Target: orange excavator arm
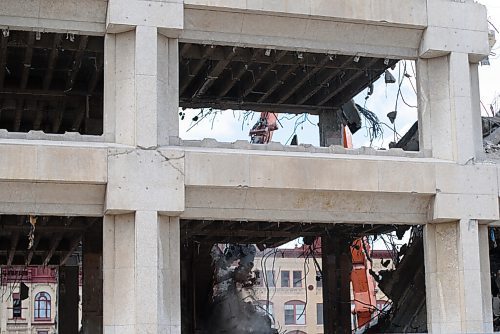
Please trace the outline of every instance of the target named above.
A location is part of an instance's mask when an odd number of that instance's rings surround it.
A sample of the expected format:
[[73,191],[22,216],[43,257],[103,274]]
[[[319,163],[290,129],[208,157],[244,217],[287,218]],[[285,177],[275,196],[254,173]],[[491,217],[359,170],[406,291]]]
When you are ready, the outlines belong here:
[[358,322],[358,327],[362,327],[370,322],[376,310],[376,303],[375,282],[373,278],[370,274],[371,264],[367,259],[365,252],[368,252],[370,248],[366,237],[364,237],[355,241],[351,247],[352,263],[353,268],[351,274],[351,281],[353,290],[355,310],[354,311],[357,316]]

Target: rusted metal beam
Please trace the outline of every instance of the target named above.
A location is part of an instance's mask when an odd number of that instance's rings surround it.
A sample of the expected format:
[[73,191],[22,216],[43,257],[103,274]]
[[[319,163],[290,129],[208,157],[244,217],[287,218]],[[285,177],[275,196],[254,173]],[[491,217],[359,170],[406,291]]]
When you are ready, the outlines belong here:
[[[307,90],[301,94],[301,98],[295,103],[301,105],[305,103],[319,91],[320,91],[323,86],[327,84],[338,75],[343,71],[339,68],[339,69],[332,70],[325,72],[315,85],[313,85]],[[353,58],[349,56],[341,65],[342,68],[344,64],[346,65],[352,62]]]
[[285,51],[280,51],[273,57],[273,61],[272,63],[267,65],[266,67],[259,75],[255,80],[250,83],[248,87],[247,86],[240,97],[244,98],[252,92],[252,90],[260,84],[267,74],[278,66],[279,66],[279,61],[289,52]]
[[66,106],[66,100],[61,100],[58,104],[52,126],[52,133],[58,133],[63,119]]
[[0,39],[0,89],[3,89],[5,80],[5,73],[7,61],[7,53],[8,37],[3,36],[3,33]]
[[205,80],[199,89],[193,94],[192,98],[195,99],[203,96],[219,77],[224,70],[225,70],[228,65],[237,54],[238,48],[234,47],[224,60],[219,61],[216,66],[211,69]]
[[63,266],[75,251],[79,245],[82,239],[83,235],[84,234],[78,234],[71,241],[69,250],[61,257],[61,260],[59,265]]
[[33,124],[33,129],[36,130],[40,130],[41,126],[41,123],[43,118],[43,114],[47,105],[47,102],[43,101],[39,101],[38,104],[37,113],[36,111],[35,118]]
[[89,36],[83,35],[80,38],[78,48],[76,52],[75,51],[75,56],[73,62],[72,68],[68,73],[68,75],[66,83],[66,91],[70,90],[72,89],[80,68],[82,60],[88,41]]
[[[62,98],[68,97],[72,98],[85,96],[88,95],[86,91],[75,91],[67,92],[60,90],[50,90],[46,91],[42,90],[28,89],[23,90],[17,89],[6,89],[0,92],[0,97],[15,98],[21,98],[27,100],[59,100]],[[99,96],[102,94],[94,94],[94,96]]]
[[49,251],[47,252],[43,261],[43,266],[47,266],[50,262],[50,261],[54,254],[57,248],[57,247],[60,243],[64,234],[61,232],[59,233],[55,233],[54,235],[51,239],[51,243]]
[[[366,75],[359,77],[356,82],[351,82],[351,84],[345,87],[335,98],[333,105],[335,107],[341,106],[353,98],[356,94],[364,89],[379,78],[384,72],[384,70],[376,71],[371,70],[367,70]],[[389,62],[388,68],[394,65],[399,61],[394,60]]]
[[187,43],[183,43],[180,49],[180,57],[183,58],[185,57],[187,53],[190,49],[192,45],[193,44]]
[[20,129],[22,118],[23,111],[24,107],[24,101],[20,99],[21,100],[17,100],[16,104],[16,108],[14,120],[13,125],[13,130],[14,132],[18,132]]
[[330,56],[326,56],[318,63],[318,67],[313,68],[306,71],[301,77],[297,77],[285,87],[283,87],[283,93],[278,99],[277,103],[280,104],[286,101],[298,90],[312,77],[317,73],[324,68],[325,64],[331,61]]
[[[298,57],[296,52],[291,52],[291,51],[279,61],[279,65],[290,66],[305,64],[313,68],[316,67],[323,67],[319,65],[316,59],[326,54],[322,53],[314,53],[302,52],[303,59]],[[246,52],[242,52],[234,57],[233,61],[245,63],[249,64],[249,63],[272,64],[275,60],[271,57],[265,56],[266,49],[248,48]],[[184,57],[184,61],[189,60],[193,60],[195,61],[203,58],[203,53],[207,46],[202,46],[196,45],[197,47],[191,47]],[[229,46],[225,47],[219,46],[210,57],[210,60],[217,61],[224,60],[227,51],[225,49],[230,48]],[[252,50],[260,50],[262,51],[258,57],[252,59]],[[340,65],[333,63],[324,65],[327,68],[336,69]],[[358,68],[353,64],[352,66],[348,66],[345,70],[354,69]],[[375,69],[383,70],[383,66],[380,66]]]
[[180,107],[191,108],[207,108],[211,107],[215,109],[219,109],[223,110],[230,109],[237,110],[266,111],[272,110],[273,112],[280,113],[288,113],[297,114],[304,113],[317,114],[322,110],[335,110],[335,108],[328,106],[324,106],[320,107],[313,105],[278,104],[274,103],[254,102],[242,102],[231,100],[200,99],[194,100],[181,98],[180,103]]
[[22,71],[20,87],[21,89],[25,89],[27,85],[29,78],[29,74],[31,69],[31,65],[33,53],[33,46],[35,39],[35,32],[27,32],[28,36],[26,43],[26,48],[24,60],[23,65],[23,71]]
[[16,250],[19,240],[20,232],[18,231],[14,231],[12,234],[11,241],[10,250],[9,248],[7,264],[8,266],[12,265],[12,264]]
[[257,58],[262,52],[263,54],[263,49],[254,49],[251,59],[250,63],[238,63],[239,65],[237,72],[236,70],[236,75],[232,76],[221,88],[217,93],[218,98],[219,97],[223,97],[233,88],[236,83],[240,81],[244,74],[248,72],[251,65],[252,60]]
[[[322,98],[317,104],[318,106],[322,106],[323,105],[332,99],[338,94],[346,88],[347,86],[355,81],[366,72],[362,71],[351,71],[348,76],[347,74],[347,79],[344,81],[327,95],[327,96]],[[367,65],[363,67],[367,70],[377,63],[380,59],[371,59],[365,64]]]
[[230,70],[231,72],[231,76],[224,81],[220,86],[218,90],[215,95],[220,98],[224,97],[234,86],[238,81],[240,81],[243,76],[248,70],[248,65],[246,64],[237,64],[239,65],[234,65],[232,66],[237,66],[237,70],[235,72],[236,74],[233,73],[232,69]]
[[[207,61],[216,49],[216,46],[212,45],[211,45],[207,48],[206,48],[203,56],[194,66],[191,70],[191,71],[193,71],[183,78],[185,79],[181,83],[179,91],[180,96],[183,96],[182,95],[189,86],[193,80],[204,66],[206,61]],[[189,69],[189,63],[187,66],[188,66]]]
[[80,107],[79,110],[78,110],[71,129],[73,131],[79,132],[80,128],[86,113],[86,107]]
[[257,102],[260,103],[264,102],[265,100],[279,88],[283,86],[284,83],[288,78],[293,73],[299,68],[299,65],[294,65],[289,67],[285,70],[285,71],[278,75],[278,78],[271,87],[267,88],[266,91],[263,96],[260,97]]
[[98,83],[102,76],[102,73],[104,65],[104,56],[99,54],[96,58],[95,70],[89,82],[88,87],[88,93],[89,95],[93,94],[94,91]]
[[335,233],[332,237],[325,236],[321,238],[322,256],[322,271],[323,291],[324,333],[351,334],[351,309],[350,286],[350,276],[352,268],[352,262],[350,250],[350,241],[348,237]]
[[43,82],[43,90],[48,90],[50,87],[52,81],[54,70],[59,52],[59,45],[60,47],[62,37],[61,34],[55,34],[54,37],[51,50],[49,56],[48,62],[47,69]]

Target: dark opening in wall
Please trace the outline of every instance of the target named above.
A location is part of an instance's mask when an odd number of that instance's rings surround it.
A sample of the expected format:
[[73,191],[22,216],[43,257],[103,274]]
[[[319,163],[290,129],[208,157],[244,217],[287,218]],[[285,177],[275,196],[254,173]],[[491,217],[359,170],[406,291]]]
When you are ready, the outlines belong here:
[[27,132],[31,130],[39,130],[50,133],[78,132],[82,134],[101,135],[103,126],[103,77],[104,55],[104,37],[83,35],[38,32],[32,31],[13,31],[3,30],[0,40],[0,129],[5,129],[11,132]]
[[103,286],[102,271],[103,234],[102,218],[87,217],[36,216],[14,215],[0,215],[0,292],[2,303],[6,303],[10,313],[3,319],[9,319],[5,328],[8,332],[15,331],[21,325],[29,331],[38,333],[42,330],[53,333],[57,330],[64,334],[89,333],[98,334],[102,333]]

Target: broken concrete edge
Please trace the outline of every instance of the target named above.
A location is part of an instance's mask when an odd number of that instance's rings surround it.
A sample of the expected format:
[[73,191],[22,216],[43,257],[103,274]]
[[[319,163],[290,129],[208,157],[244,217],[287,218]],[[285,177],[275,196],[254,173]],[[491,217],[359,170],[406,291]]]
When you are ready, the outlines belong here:
[[17,139],[38,140],[61,141],[89,142],[103,142],[105,137],[98,135],[82,135],[77,132],[66,132],[63,134],[58,134],[46,133],[43,131],[31,130],[27,133],[23,132],[10,132],[5,129],[0,129],[0,139]]
[[327,147],[320,147],[309,144],[302,144],[295,146],[286,145],[276,142],[271,142],[268,144],[252,144],[245,140],[238,140],[234,142],[219,142],[215,139],[211,138],[206,138],[202,140],[184,140],[177,137],[171,138],[169,143],[184,147],[207,148],[214,148],[262,151],[273,151],[294,152],[336,154],[358,155],[379,156],[388,156],[414,158],[430,158],[431,154],[427,149],[419,152],[405,151],[399,148],[394,148],[383,150],[379,150],[369,147],[362,147],[354,149],[347,149],[339,145],[334,145]]
[[[362,147],[354,149],[347,149],[339,145],[334,145],[327,147],[320,147],[309,144],[301,144],[296,146],[284,145],[278,142],[271,142],[268,144],[252,144],[245,140],[238,140],[234,142],[220,142],[212,138],[205,138],[202,140],[184,140],[178,137],[171,136],[168,141],[169,146],[176,146],[202,148],[214,148],[259,151],[275,151],[292,152],[315,153],[356,155],[406,157],[409,158],[430,158],[432,153],[428,150],[418,151],[405,151],[399,148],[381,149],[377,149],[370,147]],[[82,135],[77,132],[66,132],[63,134],[53,134],[32,130],[26,133],[16,132],[9,132],[4,129],[0,129],[0,139],[29,140],[40,140],[70,142],[79,142],[106,143],[107,141],[103,135]]]

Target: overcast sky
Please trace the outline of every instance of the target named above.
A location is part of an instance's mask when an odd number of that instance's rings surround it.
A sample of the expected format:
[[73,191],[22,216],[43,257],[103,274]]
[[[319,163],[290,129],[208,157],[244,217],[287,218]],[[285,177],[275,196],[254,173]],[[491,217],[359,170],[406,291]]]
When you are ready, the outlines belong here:
[[[376,148],[387,147],[389,142],[399,138],[398,134],[404,135],[417,118],[415,83],[413,62],[407,61],[406,72],[407,76],[403,75],[404,65],[401,61],[392,74],[397,78],[402,78],[401,91],[404,101],[399,97],[397,107],[398,115],[395,123],[397,134],[389,127],[390,123],[386,115],[396,109],[396,99],[399,83],[386,85],[383,76],[375,83],[373,94],[366,100],[366,91],[359,94],[355,99],[357,103],[376,113],[379,118],[383,123],[383,139],[372,141],[371,145]],[[252,115],[239,111],[226,111],[219,113],[215,116],[211,115],[205,118],[194,127],[192,118],[201,112],[197,109],[193,110],[187,109],[185,119],[180,121],[180,136],[184,139],[214,138],[220,141],[232,142],[239,139],[249,140],[248,131],[257,120],[258,114]],[[273,140],[284,144],[288,144],[292,135],[297,132],[299,143],[319,144],[319,138],[317,124],[318,120],[317,116],[301,116],[290,119],[291,115],[282,115],[281,120],[283,127],[274,133]],[[495,46],[490,60],[491,66],[480,66],[480,78],[481,100],[484,106],[488,109],[490,104],[495,102],[500,93],[500,60],[496,53],[500,53],[500,46]],[[488,8],[488,17],[491,23],[500,29],[500,0],[478,0]],[[353,136],[354,147],[370,146],[370,139],[366,128],[362,128]],[[500,34],[497,33],[497,39],[500,39]]]

